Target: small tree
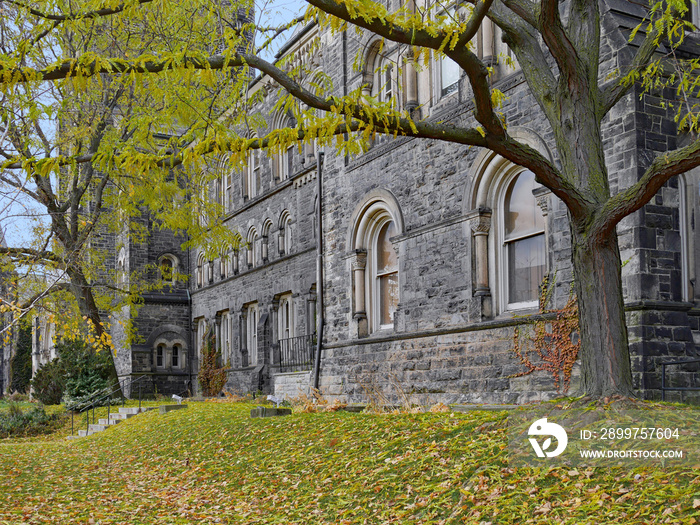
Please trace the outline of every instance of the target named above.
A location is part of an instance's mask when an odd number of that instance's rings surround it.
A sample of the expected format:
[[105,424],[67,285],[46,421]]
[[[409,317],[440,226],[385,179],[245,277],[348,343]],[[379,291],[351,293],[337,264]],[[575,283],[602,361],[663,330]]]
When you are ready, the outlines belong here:
[[34,396],[44,404],[58,404],[63,400],[68,408],[78,404],[86,398],[109,386],[111,367],[111,357],[105,352],[99,352],[81,339],[62,339],[56,342],[55,349],[58,357],[40,368],[31,382]]
[[35,374],[31,381],[33,396],[35,398],[45,405],[57,405],[61,403],[62,398],[65,385],[65,378],[63,368],[58,357],[42,366]]
[[206,397],[213,397],[218,395],[222,390],[227,380],[227,376],[225,368],[219,368],[220,354],[216,349],[216,344],[215,335],[208,331],[203,337],[204,341],[200,366],[198,377],[199,383],[202,389],[202,394]]

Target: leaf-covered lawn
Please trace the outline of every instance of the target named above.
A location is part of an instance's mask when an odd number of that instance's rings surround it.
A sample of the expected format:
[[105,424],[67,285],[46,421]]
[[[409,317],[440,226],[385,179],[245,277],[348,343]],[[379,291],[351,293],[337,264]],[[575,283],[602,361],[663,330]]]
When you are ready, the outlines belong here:
[[500,423],[505,414],[489,412],[405,414],[298,413],[284,418],[251,419],[249,403],[190,403],[188,409],[161,415],[153,410],[95,436],[78,440],[0,442],[0,523],[114,523],[137,524],[166,523],[400,523],[510,523],[631,524],[700,522],[700,474],[696,467],[671,472],[654,469],[510,469],[507,464],[505,431]]

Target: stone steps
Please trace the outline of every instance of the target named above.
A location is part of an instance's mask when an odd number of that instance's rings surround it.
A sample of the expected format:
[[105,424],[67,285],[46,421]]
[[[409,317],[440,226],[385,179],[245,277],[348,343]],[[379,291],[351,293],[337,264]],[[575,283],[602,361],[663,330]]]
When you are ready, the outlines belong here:
[[111,426],[113,426],[125,420],[147,411],[153,410],[158,407],[119,407],[119,412],[115,413],[110,413],[108,418],[99,418],[99,424],[89,424],[87,429],[78,430],[78,436],[68,436],[68,439],[75,439],[79,437],[86,437],[105,430]]

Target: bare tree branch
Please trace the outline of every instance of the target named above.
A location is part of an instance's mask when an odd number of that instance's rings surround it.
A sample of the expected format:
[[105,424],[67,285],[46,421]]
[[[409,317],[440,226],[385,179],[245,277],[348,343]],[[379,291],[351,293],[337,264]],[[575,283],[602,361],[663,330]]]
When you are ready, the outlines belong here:
[[651,31],[647,33],[641,45],[630,63],[622,69],[615,79],[609,81],[600,88],[602,104],[601,107],[601,117],[608,113],[619,100],[632,89],[633,83],[626,80],[630,74],[645,67],[658,49],[658,31],[655,26]]
[[598,225],[595,229],[597,237],[602,238],[614,228],[625,217],[643,207],[659,190],[669,179],[686,172],[700,165],[700,138],[687,146],[668,153],[657,156],[638,182],[610,198],[595,217]]

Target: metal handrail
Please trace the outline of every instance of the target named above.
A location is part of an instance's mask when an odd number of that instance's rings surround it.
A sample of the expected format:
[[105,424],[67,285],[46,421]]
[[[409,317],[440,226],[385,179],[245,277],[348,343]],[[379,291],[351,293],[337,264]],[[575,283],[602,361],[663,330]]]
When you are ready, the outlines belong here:
[[[662,369],[662,384],[661,388],[662,392],[662,401],[665,401],[665,395],[666,391],[700,391],[700,387],[666,387],[666,366],[677,365],[689,364],[696,363],[700,363],[700,359],[692,359],[690,360],[686,360],[663,362],[661,363]],[[682,393],[681,398],[682,400]]]
[[[79,413],[86,410],[86,428],[89,432],[90,418],[90,409],[92,409],[92,422],[95,423],[95,406],[106,399],[108,400],[107,409],[107,418],[109,420],[111,404],[111,396],[118,391],[122,391],[129,384],[130,389],[135,384],[139,382],[139,410],[141,408],[142,396],[141,381],[147,377],[146,375],[142,375],[135,379],[131,376],[119,381],[117,386],[113,387],[107,394],[104,394],[105,388],[100,390],[91,395],[89,399],[79,405],[71,410],[71,435],[74,435],[74,415],[76,411]],[[122,396],[122,404],[125,404],[126,396]],[[101,397],[96,397],[102,395]]]

